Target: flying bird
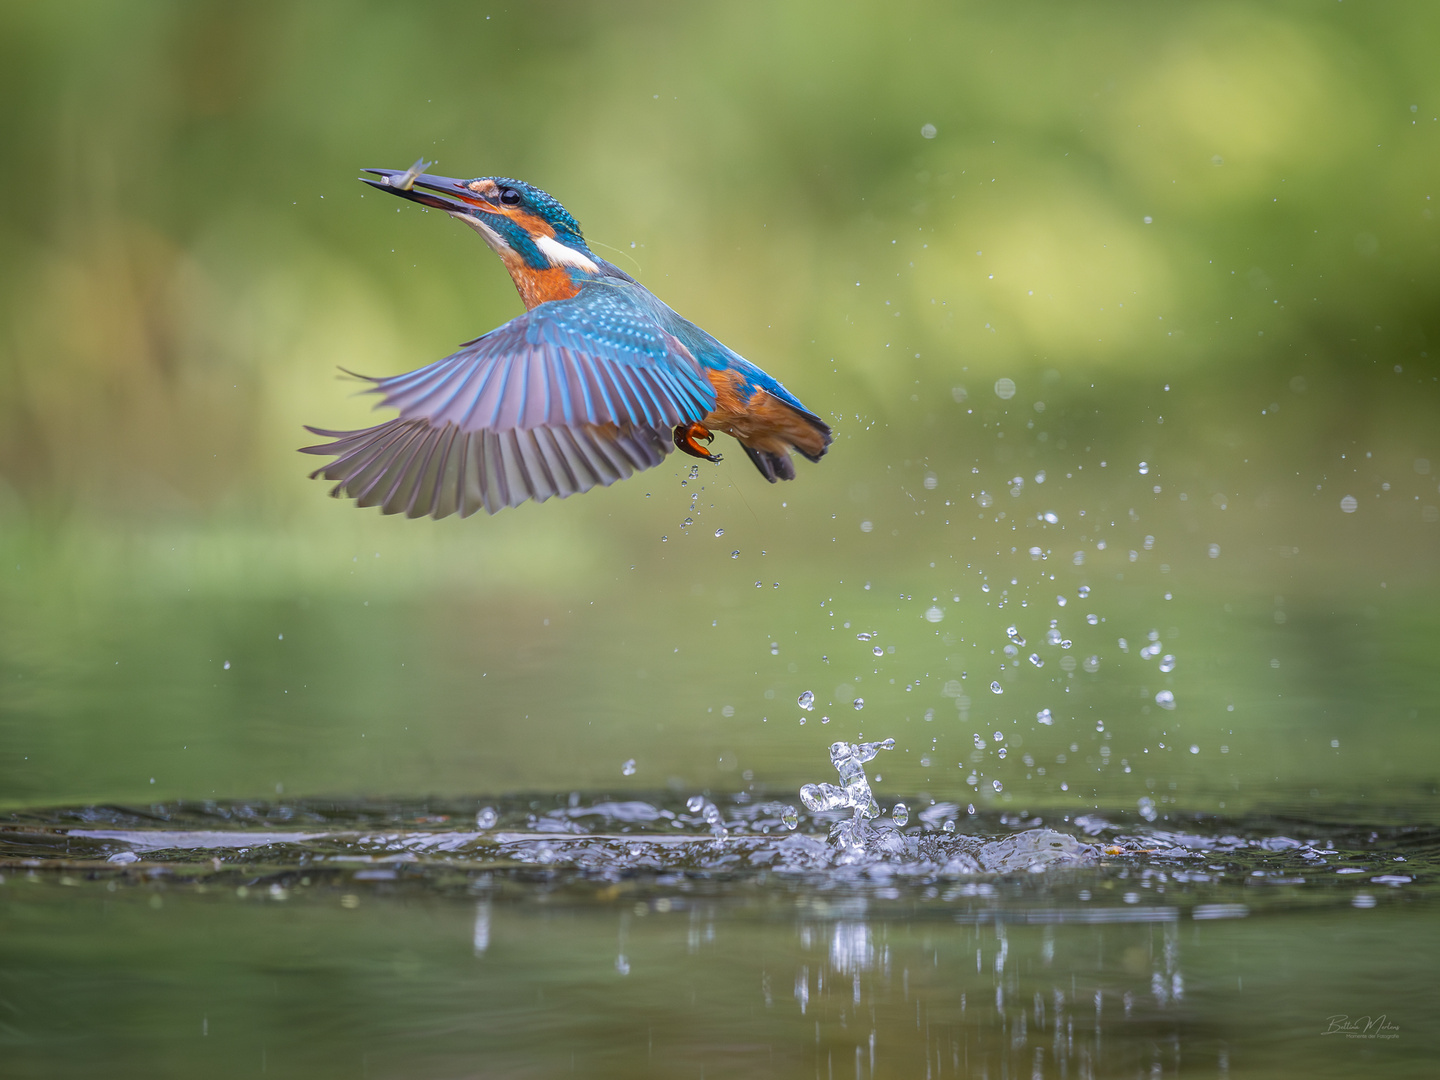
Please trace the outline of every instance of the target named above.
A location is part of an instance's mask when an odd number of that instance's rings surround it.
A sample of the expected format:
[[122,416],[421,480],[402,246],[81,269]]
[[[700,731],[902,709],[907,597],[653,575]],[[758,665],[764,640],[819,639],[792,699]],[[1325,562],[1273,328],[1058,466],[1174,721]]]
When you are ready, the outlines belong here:
[[790,450],[817,462],[833,440],[830,427],[771,376],[668,307],[632,277],[592,252],[574,218],[548,193],[519,180],[495,176],[464,180],[425,174],[423,160],[408,170],[367,169],[363,181],[373,187],[446,213],[472,227],[504,262],[527,311],[440,360],[407,374],[369,380],[381,406],[399,409],[398,418],[358,431],[308,430],[331,441],[302,450],[335,458],[311,475],[336,482],[330,494],[411,517],[466,516],[603,487],[660,463],[673,448],[713,463],[721,459],[707,448],[718,431],[734,437],[767,481],[795,478]]

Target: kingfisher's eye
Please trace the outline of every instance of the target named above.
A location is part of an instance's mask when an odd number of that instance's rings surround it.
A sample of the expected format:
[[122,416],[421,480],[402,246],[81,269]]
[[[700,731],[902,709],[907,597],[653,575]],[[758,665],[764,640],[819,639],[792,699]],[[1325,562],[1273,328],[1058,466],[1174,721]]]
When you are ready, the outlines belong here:
[[510,188],[505,188],[501,190],[499,198],[501,203],[507,205],[517,205],[521,200],[521,195],[516,189]]

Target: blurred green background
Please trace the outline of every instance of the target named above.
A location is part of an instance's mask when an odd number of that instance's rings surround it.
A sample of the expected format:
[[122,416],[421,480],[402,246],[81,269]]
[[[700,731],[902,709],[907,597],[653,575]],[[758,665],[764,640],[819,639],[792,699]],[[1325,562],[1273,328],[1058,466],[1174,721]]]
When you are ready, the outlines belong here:
[[[0,5],[0,569],[0,803],[757,786],[779,791],[825,776],[831,739],[896,737],[876,791],[1030,809],[1155,803],[1201,810],[1283,804],[1323,817],[1355,807],[1423,814],[1433,795],[1440,457],[1435,196],[1440,157],[1439,11],[1427,4],[819,5],[214,3]],[[738,453],[687,482],[689,459],[573,500],[462,521],[398,521],[333,500],[307,474],[302,425],[359,426],[371,415],[336,366],[379,375],[417,368],[521,310],[504,270],[466,228],[366,191],[360,167],[404,167],[423,153],[443,175],[517,175],[554,193],[579,218],[594,248],[786,384],[838,430],[827,460],[772,489]]]

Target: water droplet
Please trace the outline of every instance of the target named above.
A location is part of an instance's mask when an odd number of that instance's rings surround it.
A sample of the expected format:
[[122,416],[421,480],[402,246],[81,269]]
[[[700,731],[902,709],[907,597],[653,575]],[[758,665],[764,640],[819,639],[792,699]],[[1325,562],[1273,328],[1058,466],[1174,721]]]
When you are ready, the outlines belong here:
[[926,610],[925,615],[926,620],[932,624],[941,622],[944,617],[944,611],[937,606],[932,606]]
[[634,758],[626,760],[622,766],[622,775],[626,776],[630,776],[634,774],[636,770],[636,763]]
[[1044,666],[1044,661],[1038,655],[1032,653],[1029,658],[1029,660],[1035,667],[1039,668]]
[[858,697],[854,699],[853,706],[856,711],[861,711],[864,707],[865,703],[863,698]]
[[884,649],[880,646],[876,646],[872,651],[874,656],[879,657],[884,655]]
[[734,559],[738,559],[740,555],[740,550],[735,550],[731,552],[730,558]]
[[991,781],[993,789],[997,792],[1003,791],[1003,786],[1000,780],[996,780]]
[[946,820],[943,826],[943,831],[947,833],[953,833],[955,830],[955,823],[953,819],[949,820]]
[[770,649],[771,655],[778,655],[779,651],[779,647],[778,642],[772,642],[770,645]]
[[807,711],[813,710],[814,704],[814,692],[807,690],[798,695],[797,704],[803,709]]
[[857,634],[857,640],[864,642],[872,640],[876,635],[872,632],[861,632]]
[[723,527],[716,529],[714,534],[717,538],[722,537],[724,533]]
[[1148,475],[1149,471],[1149,466],[1147,462],[1141,461],[1138,467],[1138,471],[1140,475]]
[[687,479],[697,479],[699,474],[698,465],[692,465]]
[[787,805],[783,811],[780,819],[787,829],[792,830],[797,828],[799,819],[797,810],[795,807]]
[[492,807],[484,807],[476,814],[476,823],[478,828],[483,830],[493,828],[498,820],[498,815],[496,810]]
[[1092,613],[1086,615],[1086,623],[1092,626],[1098,625],[1099,619],[1098,615]]
[[821,724],[828,724],[831,718],[826,715],[822,715],[821,720]]
[[938,133],[935,125],[927,123],[921,126],[920,132],[923,138],[928,139],[934,139]]
[[1175,658],[1173,654],[1166,654],[1161,660],[1159,666],[1159,670],[1164,673],[1172,672],[1175,668],[1176,664]]
[[1049,726],[1053,725],[1053,717],[1050,708],[1044,708],[1037,713],[1036,717],[1037,721],[1043,725]]
[[1198,755],[1200,751],[1199,745],[1192,744],[1189,751],[1193,754]]
[[1172,710],[1176,707],[1173,693],[1168,690],[1162,690],[1156,694],[1155,699],[1157,704],[1167,710]]
[[998,755],[1002,760],[1006,757],[1008,753],[1008,749],[1002,746],[998,751]]
[[984,737],[977,733],[973,735],[974,745],[976,749],[984,749],[987,744]]
[[1085,671],[1092,673],[1096,672],[1101,664],[1098,655],[1091,655],[1084,660],[1083,665]]
[[688,517],[683,520],[680,527],[683,529],[693,524],[693,518]]
[[704,797],[699,795],[689,797],[686,801],[686,809],[691,813],[697,813],[704,807],[705,801]]
[[1013,398],[1016,392],[1016,385],[1014,381],[1007,377],[1002,377],[995,382],[994,387],[994,391],[999,398],[1006,400]]
[[1091,592],[1091,588],[1087,585],[1082,585],[1077,590],[1077,594],[1081,599],[1088,598]]
[[1154,801],[1149,796],[1142,796],[1137,803],[1137,809],[1141,816],[1148,822],[1153,822],[1158,817]]
[[1346,495],[1341,500],[1340,505],[1343,512],[1348,514],[1356,511],[1358,507],[1358,502],[1354,496]]
[[992,681],[990,688],[993,694],[1003,694],[1003,689],[998,681]]

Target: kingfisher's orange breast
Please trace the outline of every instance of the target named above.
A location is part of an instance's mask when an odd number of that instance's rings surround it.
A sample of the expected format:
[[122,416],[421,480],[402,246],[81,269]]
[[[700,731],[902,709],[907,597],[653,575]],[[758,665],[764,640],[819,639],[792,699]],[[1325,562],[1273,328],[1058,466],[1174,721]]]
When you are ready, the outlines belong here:
[[532,309],[542,303],[553,300],[568,299],[578,294],[579,288],[564,267],[554,267],[538,271],[518,256],[505,258],[506,266],[527,309]]

